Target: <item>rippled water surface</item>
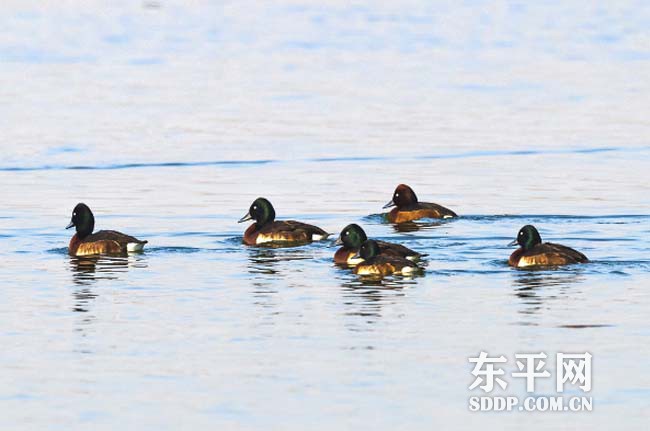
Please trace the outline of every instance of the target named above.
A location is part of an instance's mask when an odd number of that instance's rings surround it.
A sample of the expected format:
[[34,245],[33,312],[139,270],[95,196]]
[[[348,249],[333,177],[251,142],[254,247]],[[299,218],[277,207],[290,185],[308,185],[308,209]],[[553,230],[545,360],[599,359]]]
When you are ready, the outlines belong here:
[[[479,427],[493,429],[645,429],[650,397],[649,355],[650,193],[650,9],[647,2],[622,1],[605,7],[577,2],[300,2],[204,2],[200,1],[28,2],[9,0],[0,11],[0,197],[0,407],[1,429],[441,429]],[[472,380],[469,358],[482,350],[511,358],[519,352],[591,352],[594,357],[592,413],[472,413],[467,406]],[[400,242],[429,256],[423,276],[364,281],[332,264],[333,249],[322,243],[287,249],[252,248],[241,245],[243,226],[236,223],[258,195],[273,201],[278,217],[312,222],[335,234],[352,221],[363,225],[371,237]],[[67,256],[70,211],[80,200],[92,206],[98,229],[117,229],[149,240],[146,253],[124,258],[78,259]],[[523,224],[536,224],[544,239],[576,247],[591,258],[592,264],[550,270],[513,270],[507,266],[508,244]],[[399,182],[411,184],[421,199],[446,205],[462,215],[456,220],[391,227],[378,215]],[[556,395],[550,388],[534,395]]]

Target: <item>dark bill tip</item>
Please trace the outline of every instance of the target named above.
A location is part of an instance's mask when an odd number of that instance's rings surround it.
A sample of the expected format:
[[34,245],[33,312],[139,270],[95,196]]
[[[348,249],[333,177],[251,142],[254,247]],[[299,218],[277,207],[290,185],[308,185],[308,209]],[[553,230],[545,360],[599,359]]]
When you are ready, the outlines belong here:
[[65,229],[69,229],[73,227],[74,226],[74,222],[71,221],[66,227]]
[[386,204],[381,208],[384,209],[385,209],[395,206],[394,200],[393,202],[392,200]]
[[507,244],[507,246],[511,247],[512,246],[518,245],[517,239],[514,240]]

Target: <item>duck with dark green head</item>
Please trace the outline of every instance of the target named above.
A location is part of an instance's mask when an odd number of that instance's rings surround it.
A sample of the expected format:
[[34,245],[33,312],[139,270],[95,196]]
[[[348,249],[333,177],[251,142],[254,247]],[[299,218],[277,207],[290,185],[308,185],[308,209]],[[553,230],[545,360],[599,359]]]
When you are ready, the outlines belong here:
[[412,188],[405,184],[400,184],[396,187],[391,200],[383,208],[395,207],[386,216],[391,223],[403,223],[424,218],[444,219],[457,217],[457,214],[453,211],[436,203],[420,202]]
[[399,275],[409,275],[421,271],[421,268],[417,266],[414,262],[399,256],[382,254],[378,242],[373,240],[366,240],[361,246],[358,254],[354,257],[363,259],[363,261],[357,264],[353,270],[354,273],[359,275],[382,276],[390,275],[394,274]]
[[79,203],[74,208],[70,222],[66,229],[75,226],[76,232],[70,240],[68,253],[72,256],[109,255],[125,255],[130,252],[141,252],[147,241],[139,240],[137,238],[112,230],[103,230],[93,233],[95,221],[93,213],[88,206],[83,203]]
[[[358,224],[348,224],[341,232],[334,245],[343,245],[338,249],[334,255],[334,261],[336,264],[355,265],[363,261],[361,258],[353,258],[358,253],[361,246],[367,239],[365,231]],[[402,257],[414,261],[419,260],[423,255],[412,250],[402,245],[383,241],[376,240],[380,250],[380,254],[390,255]]]
[[238,221],[240,223],[250,220],[256,221],[248,227],[244,233],[243,242],[248,245],[273,244],[298,245],[326,239],[330,234],[318,227],[305,223],[291,220],[281,221],[275,221],[276,213],[270,201],[262,197],[255,200],[251,205],[247,214]]
[[511,242],[509,246],[519,245],[521,247],[512,253],[509,259],[509,265],[515,267],[554,266],[588,262],[588,258],[583,254],[567,246],[542,241],[541,237],[537,229],[531,225],[526,225],[520,229],[516,239]]

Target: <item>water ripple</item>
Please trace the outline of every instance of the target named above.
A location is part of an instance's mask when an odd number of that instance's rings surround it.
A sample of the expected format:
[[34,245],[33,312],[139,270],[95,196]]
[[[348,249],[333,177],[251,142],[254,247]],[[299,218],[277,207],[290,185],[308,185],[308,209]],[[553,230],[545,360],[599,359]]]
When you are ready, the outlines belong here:
[[238,167],[271,164],[304,162],[309,163],[369,162],[388,161],[406,161],[438,159],[460,159],[507,156],[532,156],[556,154],[597,154],[607,152],[644,152],[650,150],[650,146],[642,146],[640,147],[603,147],[541,150],[534,149],[514,150],[470,151],[466,152],[422,155],[417,157],[402,157],[388,156],[366,157],[320,157],[297,160],[268,159],[254,160],[226,160],[183,162],[143,162],[88,165],[52,165],[30,166],[0,166],[0,171],[18,172],[23,171],[72,170],[112,170],[150,168],[167,168],[211,166],[227,166]]

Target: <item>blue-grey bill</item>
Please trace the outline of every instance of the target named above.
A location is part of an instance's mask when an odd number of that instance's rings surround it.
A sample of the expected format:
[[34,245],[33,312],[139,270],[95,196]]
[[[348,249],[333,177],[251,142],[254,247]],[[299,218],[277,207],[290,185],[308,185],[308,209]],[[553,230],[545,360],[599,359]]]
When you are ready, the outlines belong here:
[[237,221],[239,222],[237,223],[242,223],[244,222],[252,219],[252,215],[251,217],[250,213],[248,213]]

